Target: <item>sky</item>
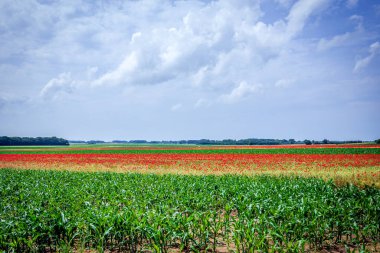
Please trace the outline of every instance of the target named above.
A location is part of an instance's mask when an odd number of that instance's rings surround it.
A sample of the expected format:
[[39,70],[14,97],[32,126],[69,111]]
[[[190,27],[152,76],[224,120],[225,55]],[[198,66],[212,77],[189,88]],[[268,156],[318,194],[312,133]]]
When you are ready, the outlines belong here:
[[142,139],[151,140],[272,138],[287,139],[372,140],[380,138],[380,0],[245,0],[197,1],[149,0],[145,1],[39,0],[1,0],[0,6],[0,135],[13,136],[55,136],[73,140],[127,140]]

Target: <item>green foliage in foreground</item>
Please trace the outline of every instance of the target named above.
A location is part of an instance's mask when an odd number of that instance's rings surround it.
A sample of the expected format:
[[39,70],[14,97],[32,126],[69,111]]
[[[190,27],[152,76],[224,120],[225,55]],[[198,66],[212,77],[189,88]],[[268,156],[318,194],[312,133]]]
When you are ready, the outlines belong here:
[[233,149],[159,149],[137,149],[113,149],[97,150],[93,149],[73,150],[68,149],[62,150],[32,150],[34,149],[26,150],[4,150],[0,149],[0,154],[380,154],[380,148],[271,148]]
[[134,252],[148,249],[157,252],[166,252],[172,248],[184,251],[200,252],[209,249],[213,251],[222,243],[229,245],[237,252],[252,252],[256,249],[299,252],[305,247],[318,248],[332,244],[360,244],[365,241],[380,242],[380,189],[372,188],[361,189],[350,185],[338,188],[331,182],[325,182],[319,179],[231,176],[201,176],[155,175],[104,173],[77,173],[46,171],[25,171],[2,169],[0,173],[0,249],[7,252],[48,251],[69,251],[74,248],[78,250],[92,248],[101,252],[106,249],[111,249],[126,252]]

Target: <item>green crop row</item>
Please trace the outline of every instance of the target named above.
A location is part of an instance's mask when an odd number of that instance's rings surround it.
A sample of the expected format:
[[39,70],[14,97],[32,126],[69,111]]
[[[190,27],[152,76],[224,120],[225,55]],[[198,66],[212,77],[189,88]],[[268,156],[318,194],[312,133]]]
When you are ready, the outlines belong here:
[[50,149],[42,150],[0,150],[0,154],[380,154],[380,148],[281,148],[259,149],[140,149],[121,149],[117,150],[113,149],[105,150],[93,150],[89,149],[77,150],[72,150],[68,149],[62,150],[48,150]]
[[332,183],[313,178],[296,178],[260,176],[256,177],[236,176],[195,176],[103,173],[75,173],[51,171],[35,171],[0,169],[0,251],[11,252],[69,252],[73,250],[81,252],[87,249],[94,249],[100,252],[107,250],[122,252],[138,252],[142,251],[167,252],[173,249],[188,252],[218,251],[219,247],[226,247],[235,252],[273,251],[280,252],[302,252],[307,249],[317,249],[334,245],[374,245],[380,241],[380,189],[368,187],[363,189],[350,185],[338,188]]

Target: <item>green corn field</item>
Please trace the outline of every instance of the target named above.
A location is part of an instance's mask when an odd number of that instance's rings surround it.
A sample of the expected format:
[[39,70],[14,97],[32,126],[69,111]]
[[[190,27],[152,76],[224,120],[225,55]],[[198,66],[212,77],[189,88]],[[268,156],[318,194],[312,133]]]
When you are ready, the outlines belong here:
[[257,176],[253,177],[228,175],[220,176],[194,176],[142,174],[90,173],[55,171],[37,171],[0,169],[0,251],[9,252],[123,252],[304,252],[314,252],[339,246],[348,250],[380,251],[380,189],[372,187],[359,188],[352,185],[337,187],[333,183],[314,178]]
[[55,148],[49,151],[49,148],[32,148],[28,147],[27,149],[23,148],[12,147],[12,150],[8,147],[2,148],[0,146],[0,154],[380,154],[380,148],[345,148],[347,147],[339,148],[273,148],[247,149],[243,148],[235,149],[196,149],[192,148],[184,149],[157,149],[159,150],[151,149],[140,149],[135,147],[132,149],[105,149],[101,150],[91,149],[84,149],[80,150],[72,148],[73,149]]

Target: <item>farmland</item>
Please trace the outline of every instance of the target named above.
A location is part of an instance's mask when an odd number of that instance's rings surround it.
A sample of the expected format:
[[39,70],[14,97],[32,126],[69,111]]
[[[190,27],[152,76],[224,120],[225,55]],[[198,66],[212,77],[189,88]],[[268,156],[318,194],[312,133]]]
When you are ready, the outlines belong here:
[[332,179],[337,184],[353,183],[360,186],[373,185],[380,187],[380,145],[322,145],[308,146],[304,145],[290,146],[174,146],[132,146],[126,145],[122,146],[88,145],[87,146],[59,147],[0,147],[0,168],[43,169],[95,172],[99,171],[118,172],[137,172],[142,173],[206,175],[210,174],[215,175],[229,174],[250,175],[264,174],[275,175],[292,175],[308,177],[318,177],[327,180]]
[[0,147],[0,234],[0,249],[6,252],[51,251],[69,251],[160,252],[247,252],[266,251],[303,252],[353,250],[380,252],[380,145],[314,146],[242,146],[114,146],[89,146],[59,147]]

